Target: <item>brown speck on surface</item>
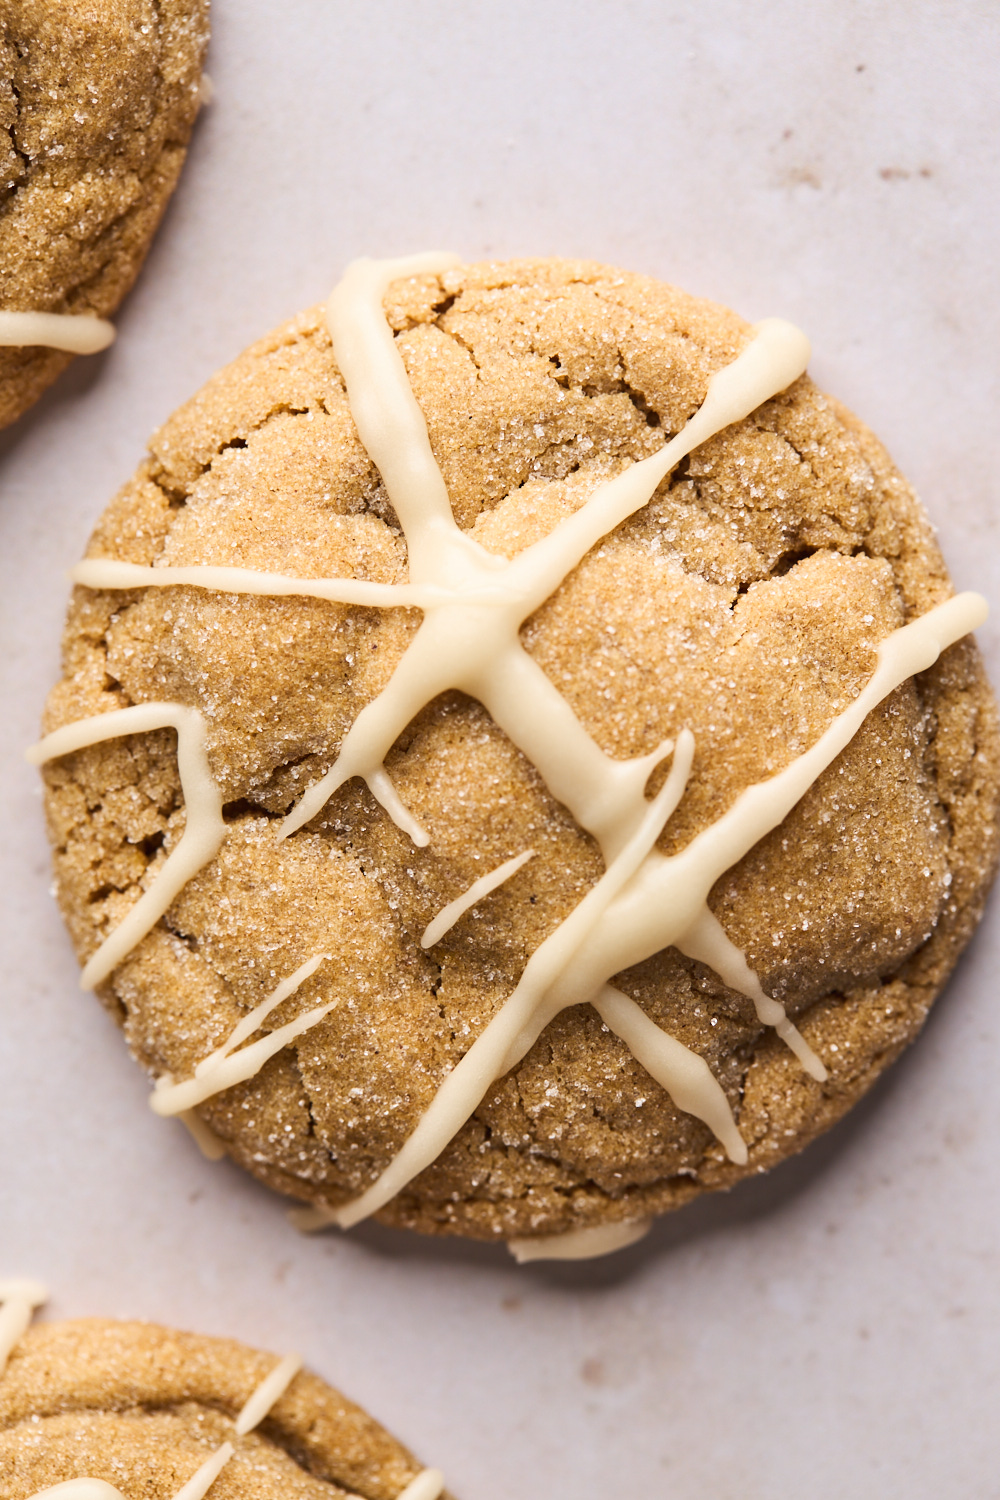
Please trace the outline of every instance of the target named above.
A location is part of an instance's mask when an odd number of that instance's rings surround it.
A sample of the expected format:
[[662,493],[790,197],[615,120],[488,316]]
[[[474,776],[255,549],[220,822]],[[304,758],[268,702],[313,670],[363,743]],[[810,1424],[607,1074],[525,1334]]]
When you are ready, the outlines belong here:
[[810,165],[797,165],[787,168],[782,175],[782,185],[789,189],[804,186],[818,190],[822,189],[822,181],[818,171]]

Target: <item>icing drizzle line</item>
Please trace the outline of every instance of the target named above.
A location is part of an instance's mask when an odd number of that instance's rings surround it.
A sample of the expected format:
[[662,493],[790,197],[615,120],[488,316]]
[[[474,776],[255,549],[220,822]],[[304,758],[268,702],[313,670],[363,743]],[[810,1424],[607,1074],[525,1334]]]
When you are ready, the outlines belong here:
[[513,1238],[508,1243],[508,1247],[515,1260],[520,1264],[542,1259],[576,1260],[596,1258],[626,1248],[644,1238],[652,1226],[652,1221],[642,1220],[609,1223],[550,1236]]
[[48,1290],[42,1283],[32,1280],[19,1278],[0,1280],[0,1378],[4,1372],[12,1349],[30,1325],[33,1312],[48,1300]]
[[[644,505],[681,457],[791,384],[805,369],[810,347],[803,333],[779,319],[764,320],[740,355],[711,379],[704,402],[685,427],[655,454],[626,468],[542,539],[509,560],[491,553],[458,528],[420,411],[381,302],[392,280],[450,269],[455,257],[434,254],[396,261],[355,261],[329,299],[328,324],[358,433],[382,478],[407,540],[409,583],[391,586],[346,579],[307,580],[221,566],[148,567],[92,558],[72,569],[74,581],[95,588],[194,586],[234,594],[292,594],[384,607],[420,605],[424,619],[385,689],[357,715],[330,770],[290,811],[277,836],[287,837],[310,820],[345,781],[360,775],[396,824],[422,846],[429,837],[400,798],[385,769],[384,757],[409,721],[441,692],[457,688],[478,699],[603,851],[605,875],[530,958],[513,993],[446,1078],[408,1140],[369,1189],[351,1203],[317,1215],[347,1227],[383,1206],[439,1154],[477,1107],[492,1082],[520,1061],[552,1018],[566,1007],[589,1002],[679,1106],[707,1123],[733,1162],[748,1158],[724,1092],[703,1059],[657,1027],[639,1006],[609,983],[612,976],[669,945],[713,968],[727,985],[752,999],[761,1022],[774,1027],[814,1079],[825,1080],[826,1070],[706,905],[715,881],[783,818],[856,733],[869,712],[907,678],[933,664],[941,651],[983,622],[987,608],[979,595],[961,594],[885,638],[878,649],[876,671],[856,701],[835,718],[817,742],[778,774],[745,790],[727,812],[673,857],[660,854],[654,843],[684,792],[695,746],[690,731],[631,761],[612,760],[595,744],[550,679],[521,646],[518,630],[598,541]],[[185,879],[213,857],[225,834],[218,786],[210,797],[204,721],[196,710],[160,704],[109,712],[53,732],[29,753],[35,763],[140,728],[136,716],[151,711],[150,728],[173,723],[188,761],[185,835],[143,897],[85,967],[82,983],[98,983],[161,916]],[[652,770],[672,754],[670,775],[652,803],[643,794]],[[180,859],[190,833],[188,863]]]
[[74,751],[126,735],[173,727],[178,736],[178,766],[186,813],[185,830],[176,848],[170,853],[149,888],[87,962],[81,974],[81,986],[87,990],[100,983],[155,925],[190,879],[216,855],[228,832],[222,813],[222,792],[212,773],[207,754],[205,720],[198,710],[175,703],[147,703],[89,717],[55,731],[26,752],[28,760],[37,765]]
[[[28,1328],[33,1312],[48,1299],[47,1289],[39,1282],[18,1279],[0,1281],[0,1378],[14,1345]],[[234,1421],[234,1434],[238,1439],[253,1431],[268,1415],[302,1367],[301,1355],[289,1354],[282,1358],[250,1394]],[[117,1488],[106,1481],[89,1477],[80,1477],[59,1483],[35,1493],[29,1500],[126,1500]],[[237,1450],[233,1442],[225,1440],[205,1461],[175,1494],[174,1500],[203,1500],[215,1480]],[[423,1469],[407,1484],[396,1500],[439,1500],[445,1478],[439,1469]]]
[[0,311],[0,346],[14,347],[41,346],[54,348],[77,354],[89,354],[99,352],[110,346],[116,336],[116,330],[110,322],[90,314],[61,314],[31,311],[25,312]]
[[461,895],[445,905],[427,926],[421,939],[421,947],[426,950],[437,944],[464,914],[487,895],[504,883],[526,863],[534,857],[534,850],[529,849],[501,864],[472,883]]
[[159,1078],[150,1100],[151,1108],[160,1116],[184,1115],[213,1095],[255,1076],[268,1059],[328,1014],[339,1002],[335,1000],[319,1005],[239,1051],[233,1051],[260,1027],[272,1010],[295,992],[303,982],[317,970],[325,956],[321,955],[308,960],[282,982],[267,998],[244,1017],[222,1045],[197,1064],[192,1079],[177,1083],[168,1073]]

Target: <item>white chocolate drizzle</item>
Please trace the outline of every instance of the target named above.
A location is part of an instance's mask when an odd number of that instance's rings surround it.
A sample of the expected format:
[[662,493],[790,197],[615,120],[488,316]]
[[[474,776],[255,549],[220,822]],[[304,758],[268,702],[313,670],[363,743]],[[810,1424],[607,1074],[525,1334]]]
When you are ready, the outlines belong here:
[[[520,641],[519,630],[595,544],[648,502],[658,485],[685,455],[786,387],[805,370],[810,346],[803,333],[779,319],[764,320],[737,359],[712,376],[704,402],[684,428],[655,453],[599,486],[582,507],[511,560],[491,553],[455,524],[446,487],[381,303],[391,281],[452,268],[455,257],[433,254],[398,261],[353,263],[330,298],[327,321],[358,433],[381,476],[408,543],[409,583],[394,586],[347,579],[307,579],[215,566],[147,567],[92,558],[73,569],[74,580],[92,588],[192,586],[237,594],[291,594],[380,607],[419,606],[424,619],[384,690],[357,715],[331,768],[289,812],[277,837],[287,837],[310,820],[345,781],[359,775],[393,820],[421,847],[430,840],[389,779],[384,758],[413,717],[442,692],[458,689],[478,699],[601,849],[606,873],[531,956],[514,991],[444,1081],[408,1140],[372,1185],[351,1204],[300,1211],[301,1228],[333,1221],[346,1228],[382,1207],[438,1156],[478,1106],[493,1081],[518,1063],[556,1013],[589,1002],[681,1109],[706,1122],[734,1163],[748,1159],[726,1095],[703,1059],[664,1032],[609,980],[670,944],[716,971],[725,984],[752,999],[760,1022],[773,1027],[816,1081],[826,1080],[824,1066],[734,945],[706,903],[716,881],[784,818],[886,696],[986,618],[986,604],[977,594],[961,594],[891,634],[878,648],[876,669],[866,687],[809,749],[776,775],[745,790],[719,819],[670,858],[653,846],[684,793],[695,746],[689,730],[632,761],[614,760],[600,749]],[[104,977],[165,910],[180,884],[161,889],[182,840],[139,903],[89,961],[83,981]],[[33,750],[36,763],[135,728],[126,708],[56,731]],[[202,721],[200,770],[188,776],[203,802],[192,805],[182,769],[192,861],[226,834],[212,822]],[[197,1077],[155,1095],[189,1109],[199,1098]],[[672,753],[670,774],[652,802],[644,796],[650,773]],[[169,713],[200,717],[195,709],[150,704],[158,728]],[[424,947],[444,935],[436,926],[458,903],[450,903],[426,929]],[[194,746],[194,719],[178,722],[180,755],[185,723]]]
[[464,914],[485,897],[504,883],[534,856],[534,850],[530,849],[506,861],[472,883],[461,895],[445,905],[427,926],[421,939],[421,947],[426,950],[438,943]]
[[33,1313],[48,1300],[48,1291],[41,1282],[21,1278],[0,1280],[0,1377],[4,1371],[12,1349],[30,1325]]
[[396,1500],[438,1500],[444,1488],[444,1476],[442,1470],[435,1468],[425,1468],[410,1481],[399,1495]]
[[161,1075],[150,1098],[151,1108],[160,1116],[187,1115],[200,1103],[220,1092],[255,1076],[267,1061],[290,1042],[323,1019],[339,1002],[335,1000],[317,1006],[238,1051],[233,1051],[261,1026],[269,1014],[318,969],[326,955],[319,955],[307,961],[283,981],[268,997],[245,1016],[222,1045],[197,1064],[192,1079],[176,1083],[170,1074]]
[[170,853],[149,888],[87,962],[81,974],[81,986],[88,990],[104,980],[161,918],[188,881],[216,855],[228,831],[222,815],[222,792],[212,773],[207,756],[205,720],[199,710],[176,703],[149,703],[99,714],[65,726],[48,735],[26,753],[31,764],[39,765],[77,750],[126,735],[171,727],[178,735],[178,768],[185,805],[185,830],[176,848]]
[[208,1490],[235,1452],[234,1445],[229,1441],[225,1441],[210,1455],[175,1495],[175,1500],[203,1500]]
[[311,597],[327,601],[373,608],[415,607],[428,608],[446,598],[441,590],[349,579],[305,579],[242,568],[206,565],[175,567],[150,567],[112,560],[89,559],[72,566],[68,575],[72,581],[89,587],[130,589],[138,587],[186,585],[224,593],[273,597]]
[[292,1380],[302,1367],[302,1358],[297,1354],[285,1355],[252,1393],[237,1416],[235,1426],[236,1436],[244,1436],[253,1430],[265,1419],[276,1402],[284,1395]]
[[322,1205],[310,1204],[289,1209],[286,1214],[287,1220],[297,1231],[304,1235],[310,1235],[337,1224],[335,1210]]
[[77,354],[90,354],[99,352],[110,346],[116,336],[116,330],[110,322],[90,314],[61,314],[31,311],[25,312],[0,311],[0,346],[14,347],[37,346],[49,347]]
[[199,1116],[195,1110],[180,1111],[177,1117],[188,1132],[204,1158],[213,1162],[221,1160],[227,1155],[227,1147],[221,1137]]
[[651,1227],[651,1220],[603,1224],[549,1236],[517,1237],[507,1241],[509,1251],[519,1264],[542,1260],[577,1260],[597,1258],[620,1250],[638,1242],[647,1235]]

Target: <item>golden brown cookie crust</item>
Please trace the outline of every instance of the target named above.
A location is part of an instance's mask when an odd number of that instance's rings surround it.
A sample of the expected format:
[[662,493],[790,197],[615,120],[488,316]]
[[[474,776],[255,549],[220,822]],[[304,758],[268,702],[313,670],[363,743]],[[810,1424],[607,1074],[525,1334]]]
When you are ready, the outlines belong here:
[[[0,1500],[26,1500],[41,1488],[75,1477],[102,1478],[120,1488],[127,1500],[170,1500],[219,1444],[234,1440],[233,1420],[249,1396],[275,1366],[276,1358],[231,1340],[178,1332],[147,1323],[85,1319],[36,1326],[15,1348],[0,1383]],[[212,1486],[213,1500],[332,1500],[344,1495],[371,1500],[394,1500],[422,1468],[412,1455],[367,1414],[312,1373],[301,1371],[258,1429],[237,1441],[237,1451]]]
[[[365,1189],[410,1134],[443,1078],[512,990],[527,958],[601,873],[597,850],[479,705],[455,692],[433,702],[400,739],[386,764],[404,800],[432,835],[418,851],[354,781],[304,831],[277,845],[273,823],[330,764],[353,717],[383,687],[420,619],[414,610],[359,610],[310,600],[240,598],[175,589],[76,593],[67,623],[65,677],[50,699],[47,728],[134,702],[179,699],[207,715],[212,759],[236,833],[101,991],[149,1070],[184,1077],[277,982],[316,952],[335,956],[268,1025],[336,995],[340,1007],[251,1080],[201,1107],[235,1158],[274,1188],[334,1206]],[[776,1163],[839,1118],[916,1033],[978,917],[997,857],[997,716],[975,644],[965,640],[887,700],[783,824],[715,885],[710,906],[831,1071],[821,1086],[712,972],[669,949],[614,980],[662,1026],[707,1059],[725,1089],[751,1151],[745,1169],[731,1164],[703,1125],[679,1111],[587,1005],[561,1014],[515,1071],[497,1082],[452,1145],[379,1216],[420,1230],[505,1238],[643,1217]],[[952,592],[929,522],[873,435],[806,378],[703,446],[660,486],[649,505],[596,547],[522,630],[522,639],[608,755],[637,756],[687,725],[698,746],[689,790],[658,845],[669,854],[720,815],[748,784],[776,772],[814,741],[870,676],[879,639]],[[649,280],[586,262],[531,261],[467,267],[391,288],[386,307],[459,522],[490,550],[511,554],[541,536],[626,462],[654,452],[701,404],[711,375],[740,351],[749,330],[734,314]],[[235,565],[291,574],[405,580],[405,546],[381,483],[355,432],[320,310],[313,309],[261,341],[218,375],[153,437],[149,457],[99,522],[88,555],[150,563]],[[172,732],[164,731],[98,746],[57,762],[46,774],[59,899],[82,959],[123,916],[184,827]],[[427,954],[417,944],[426,921],[481,873],[530,845],[537,856]]]
[[[198,107],[201,69],[208,38],[208,0],[21,0],[6,0],[0,20],[0,293],[3,311],[33,311],[110,316],[131,288],[179,174]],[[0,428],[11,422],[38,398],[72,358],[59,350],[36,347],[0,348]]]

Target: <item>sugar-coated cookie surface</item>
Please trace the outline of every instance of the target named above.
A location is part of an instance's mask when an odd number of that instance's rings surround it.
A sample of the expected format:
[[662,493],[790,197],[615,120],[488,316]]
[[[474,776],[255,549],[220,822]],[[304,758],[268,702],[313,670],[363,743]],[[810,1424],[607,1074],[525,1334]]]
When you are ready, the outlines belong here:
[[[166,1084],[187,1079],[288,976],[302,976],[263,1020],[271,1033],[324,1008],[252,1075],[201,1101],[197,1111],[235,1159],[276,1189],[336,1211],[366,1192],[407,1144],[453,1071],[516,990],[527,965],[603,876],[601,850],[476,697],[452,690],[420,703],[384,761],[390,787],[429,840],[423,847],[353,778],[301,829],[281,839],[281,821],[330,768],[360,712],[386,690],[422,622],[420,609],[241,594],[189,586],[77,589],[65,635],[65,678],[50,698],[46,729],[137,705],[178,705],[203,725],[209,780],[219,788],[226,836],[159,921],[99,983],[138,1060]],[[379,1210],[386,1221],[427,1231],[513,1239],[636,1222],[778,1162],[835,1121],[916,1034],[978,918],[995,863],[998,749],[995,704],[969,637],[885,698],[790,813],[715,882],[707,905],[821,1064],[812,1077],[740,990],[671,945],[613,975],[623,1001],[709,1071],[744,1144],[745,1162],[700,1118],[677,1105],[590,1003],[561,1010],[515,1066],[504,1069],[434,1161]],[[694,742],[690,777],[656,847],[672,857],[730,813],[741,792],[781,772],[818,741],[872,679],[880,642],[950,598],[951,587],[925,513],[872,434],[804,376],[684,457],[639,510],[596,543],[522,625],[519,641],[605,756],[619,762]],[[519,555],[688,424],[716,376],[748,350],[753,331],[734,314],[650,280],[588,263],[545,260],[451,268],[394,282],[384,307],[459,528],[498,560]],[[215,377],[153,437],[149,456],[100,521],[87,556],[145,566],[234,568],[304,578],[407,584],[407,547],[391,497],[356,428],[322,308],[279,328]],[[186,827],[175,731],[164,726],[53,758],[45,772],[59,899],[81,959],[89,959],[154,882]],[[484,874],[531,853],[425,949],[428,924]],[[672,764],[667,751],[648,788],[658,796]]]
[[[16,1345],[0,1378],[0,1500],[29,1500],[41,1490],[74,1479],[103,1480],[127,1500],[172,1500],[208,1460],[229,1442],[234,1450],[209,1486],[210,1500],[329,1500],[344,1496],[367,1500],[397,1500],[425,1472],[411,1454],[366,1413],[313,1374],[300,1370],[271,1405],[265,1383],[279,1364],[276,1355],[260,1353],[234,1341],[174,1331],[151,1324],[90,1319],[36,1326]],[[240,1432],[239,1414],[257,1390],[268,1413],[252,1429]],[[429,1495],[440,1494],[440,1482],[423,1485]]]
[[[0,312],[110,316],[131,287],[180,172],[199,102],[201,68],[208,37],[208,0],[9,0],[0,12]],[[58,349],[32,345],[0,348],[0,428],[15,419],[52,383],[71,357]]]

